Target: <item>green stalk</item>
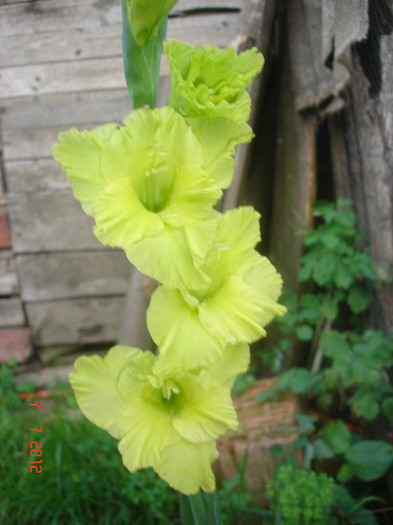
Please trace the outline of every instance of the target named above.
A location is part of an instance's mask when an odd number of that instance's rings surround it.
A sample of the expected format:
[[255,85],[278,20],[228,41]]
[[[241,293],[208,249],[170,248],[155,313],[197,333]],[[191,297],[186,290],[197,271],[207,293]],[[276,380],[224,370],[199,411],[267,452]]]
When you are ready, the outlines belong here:
[[124,71],[132,109],[147,106],[152,108],[156,106],[156,101],[159,79],[160,63],[164,40],[166,35],[167,17],[160,23],[156,36],[151,40],[142,48],[137,41],[131,27],[128,12],[128,7],[127,0],[122,0],[122,44]]
[[181,525],[222,525],[219,509],[217,494],[218,493],[208,494],[200,492],[192,496],[187,496],[180,493],[179,495],[180,499],[180,509]]

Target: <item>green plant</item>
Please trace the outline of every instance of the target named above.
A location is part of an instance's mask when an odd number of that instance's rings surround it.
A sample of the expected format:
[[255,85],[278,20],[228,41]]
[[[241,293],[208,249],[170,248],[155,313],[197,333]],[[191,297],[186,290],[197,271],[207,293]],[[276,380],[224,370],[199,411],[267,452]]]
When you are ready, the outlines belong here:
[[[320,203],[315,206],[314,215],[322,221],[316,229],[308,233],[305,238],[306,253],[303,258],[299,276],[300,282],[313,281],[315,292],[305,294],[298,300],[294,292],[286,291],[281,300],[288,307],[288,313],[278,320],[283,334],[293,334],[300,340],[310,342],[309,368],[293,368],[283,373],[272,390],[262,393],[258,399],[265,399],[275,393],[288,390],[314,398],[320,408],[336,406],[336,413],[341,414],[348,405],[356,416],[372,421],[381,411],[389,419],[393,420],[393,389],[385,370],[393,365],[393,333],[385,334],[368,326],[366,312],[369,302],[368,287],[377,287],[388,280],[387,272],[382,268],[377,268],[373,263],[364,240],[356,226],[356,216],[349,201],[340,199],[336,203]],[[279,342],[278,355],[282,358],[283,352],[289,345],[289,340],[285,339]],[[269,351],[263,359],[273,361]]]
[[266,490],[267,496],[271,503],[270,511],[276,525],[318,525],[361,524],[374,525],[378,523],[371,512],[364,508],[364,504],[377,498],[363,498],[358,501],[351,497],[346,489],[324,473],[317,473],[311,470],[299,468],[294,463],[290,462],[280,466],[276,471],[274,478],[268,482]]

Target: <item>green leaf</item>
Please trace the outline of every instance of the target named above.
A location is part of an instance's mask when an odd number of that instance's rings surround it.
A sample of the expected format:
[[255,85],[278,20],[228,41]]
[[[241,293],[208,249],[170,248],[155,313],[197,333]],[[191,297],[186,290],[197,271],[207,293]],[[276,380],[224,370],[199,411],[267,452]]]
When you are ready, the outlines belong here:
[[346,361],[349,359],[351,351],[349,346],[342,335],[337,332],[326,332],[321,335],[320,344],[323,351],[326,356],[332,359],[342,361]]
[[317,440],[313,442],[314,452],[314,457],[321,460],[324,459],[329,459],[333,458],[335,454],[334,453],[328,445],[321,439],[317,439]]
[[315,272],[314,270],[314,279],[317,284],[321,286],[325,286],[331,284],[336,266],[336,259],[331,255],[326,255],[326,256],[317,261]]
[[348,295],[347,299],[347,303],[353,313],[359,313],[363,311],[368,307],[369,303],[369,296],[367,290],[362,285],[358,285],[351,288]]
[[261,392],[255,396],[255,400],[259,402],[263,402],[267,400],[272,398],[277,393],[275,389],[270,389]]
[[325,443],[334,453],[339,454],[343,454],[347,449],[350,445],[351,441],[351,433],[345,425],[340,419],[336,421],[332,422],[325,425],[322,430],[322,437]]
[[295,328],[295,332],[298,339],[302,341],[311,341],[313,337],[314,332],[313,328],[308,325],[300,325]]
[[350,209],[343,209],[337,213],[337,222],[342,225],[351,227],[356,225],[356,215],[354,211]]
[[276,384],[276,389],[283,391],[289,389],[293,392],[299,394],[306,394],[312,389],[313,385],[313,377],[310,371],[306,369],[300,368],[292,368],[292,369],[280,376]]
[[344,464],[340,469],[338,473],[337,478],[341,483],[345,483],[351,479],[354,475],[354,473],[351,465],[347,464]]
[[377,401],[373,398],[373,393],[368,390],[364,392],[358,391],[349,399],[348,404],[352,405],[356,413],[368,421],[372,421],[378,415],[379,411],[379,405]]
[[386,399],[385,398],[382,404],[382,408],[385,415],[390,421],[393,421],[393,397],[390,397]]
[[276,458],[280,458],[284,456],[285,455],[285,451],[283,447],[277,443],[269,448],[269,452]]
[[315,425],[317,418],[314,416],[306,414],[297,414],[296,418],[298,425],[298,430],[299,434],[308,434],[312,433],[315,429]]
[[338,264],[336,267],[334,275],[334,282],[337,287],[347,290],[352,283],[354,279],[354,278],[353,274],[348,270],[344,264]]
[[386,472],[393,462],[393,453],[392,446],[383,441],[362,441],[357,443],[346,450],[344,456],[349,464],[354,475],[365,481],[371,481],[379,478]]
[[334,300],[327,296],[326,296],[323,303],[322,302],[321,310],[322,314],[329,319],[333,320],[337,318],[338,313],[338,309],[337,304]]

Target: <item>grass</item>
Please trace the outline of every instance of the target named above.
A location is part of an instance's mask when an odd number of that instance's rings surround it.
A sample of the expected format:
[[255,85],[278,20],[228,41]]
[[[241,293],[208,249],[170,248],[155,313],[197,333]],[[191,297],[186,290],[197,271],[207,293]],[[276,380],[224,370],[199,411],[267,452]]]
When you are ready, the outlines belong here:
[[[20,402],[16,394],[9,389],[9,374],[3,366],[0,375],[0,443],[0,525],[86,525],[163,524],[167,525],[178,524],[178,495],[151,470],[144,470],[131,475],[122,464],[116,440],[93,425],[83,417],[74,417],[72,408],[76,406],[72,395],[43,401],[43,408],[30,407],[30,403],[35,401]],[[30,441],[42,441],[43,473],[30,473]],[[43,425],[41,433],[29,430]],[[48,404],[54,405],[48,410]]]
[[[52,396],[50,400],[43,399],[43,408],[31,407],[29,403],[39,403],[39,400],[20,400],[13,386],[12,369],[4,365],[0,369],[0,484],[0,525],[140,525],[180,525],[178,495],[150,469],[130,474],[123,465],[117,447],[117,441],[84,418],[77,408],[73,395]],[[219,494],[223,524],[230,525],[255,522],[243,512],[251,498],[244,490],[236,490],[237,482],[233,479]],[[42,442],[43,473],[30,473],[30,441]],[[43,427],[40,433],[29,429]]]

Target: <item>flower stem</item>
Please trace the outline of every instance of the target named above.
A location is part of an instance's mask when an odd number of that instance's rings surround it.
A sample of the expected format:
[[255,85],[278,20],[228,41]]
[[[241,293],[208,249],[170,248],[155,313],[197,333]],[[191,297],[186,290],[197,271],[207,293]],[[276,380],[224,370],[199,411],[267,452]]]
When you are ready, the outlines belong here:
[[217,493],[208,494],[201,492],[191,496],[187,496],[180,493],[179,495],[180,499],[180,507],[181,525],[222,525],[219,508]]

